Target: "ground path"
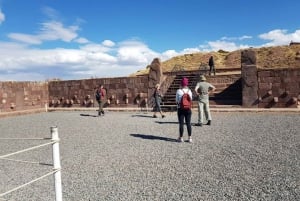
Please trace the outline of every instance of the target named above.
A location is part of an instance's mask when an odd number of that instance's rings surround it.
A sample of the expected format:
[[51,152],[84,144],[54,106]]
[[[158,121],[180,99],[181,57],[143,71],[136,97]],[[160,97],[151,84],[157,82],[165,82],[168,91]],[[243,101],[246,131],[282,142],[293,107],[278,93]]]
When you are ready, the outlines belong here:
[[[175,141],[178,136],[178,127],[176,113],[167,113],[167,117],[154,119],[151,112],[134,111],[122,112],[107,111],[105,117],[96,117],[97,112],[92,110],[85,111],[59,111],[0,118],[0,138],[33,137],[50,137],[50,126],[58,126],[58,130],[61,140],[60,144],[62,161],[63,196],[66,201],[126,200],[130,201],[151,200],[259,200],[300,200],[300,116],[298,112],[213,112],[212,126],[193,127],[193,143],[179,143]],[[49,166],[43,166],[0,160],[0,193],[32,179],[48,171]],[[53,177],[47,178],[8,195],[4,199],[17,201],[32,200],[54,200]],[[37,141],[18,141],[0,140],[0,156],[41,143]],[[36,151],[25,153],[17,157],[23,160],[30,160],[39,161],[44,164],[52,164],[51,147]],[[194,111],[192,119],[195,124],[197,111]]]

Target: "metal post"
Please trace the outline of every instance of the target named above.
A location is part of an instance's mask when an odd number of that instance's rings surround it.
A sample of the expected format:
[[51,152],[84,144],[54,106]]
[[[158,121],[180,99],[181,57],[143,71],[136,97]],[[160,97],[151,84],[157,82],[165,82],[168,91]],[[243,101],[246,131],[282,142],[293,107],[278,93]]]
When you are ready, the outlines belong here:
[[52,126],[51,129],[52,141],[54,142],[52,148],[53,146],[53,156],[54,170],[56,170],[58,171],[54,173],[55,191],[56,201],[62,201],[62,190],[61,173],[60,154],[59,148],[59,144],[58,129],[56,126]]

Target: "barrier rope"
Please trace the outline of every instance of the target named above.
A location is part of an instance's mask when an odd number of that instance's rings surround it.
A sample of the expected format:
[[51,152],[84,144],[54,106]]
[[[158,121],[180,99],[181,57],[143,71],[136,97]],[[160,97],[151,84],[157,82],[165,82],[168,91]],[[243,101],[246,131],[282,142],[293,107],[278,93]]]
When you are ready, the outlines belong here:
[[51,138],[0,138],[0,140],[51,140]]
[[26,186],[31,184],[32,183],[33,183],[44,178],[57,172],[58,171],[60,170],[58,169],[55,170],[44,175],[33,180],[22,185],[12,189],[4,193],[0,194],[0,198],[1,197],[10,193]]
[[21,153],[22,153],[32,150],[45,146],[52,144],[58,141],[51,141],[51,142],[39,145],[25,149],[19,151],[4,155],[0,156],[0,160],[1,159],[14,155]]
[[7,160],[26,163],[45,165],[49,165],[51,164],[42,163],[38,162],[21,160],[16,159],[12,159],[6,158],[11,156],[29,151],[52,144],[53,158],[53,167],[52,171],[46,174],[28,182],[24,184],[7,191],[8,192],[0,193],[0,199],[1,200],[6,200],[2,198],[1,197],[2,197],[8,194],[26,186],[31,184],[44,178],[50,175],[54,175],[54,179],[55,193],[56,201],[62,201],[62,197],[61,178],[61,168],[60,164],[59,147],[59,141],[60,141],[58,137],[57,127],[51,127],[51,130],[52,138],[0,138],[0,139],[5,140],[47,140],[51,139],[51,142],[46,143],[35,146],[21,150],[11,153],[0,156],[0,160]]
[[4,158],[0,158],[0,160],[6,160],[11,161],[24,163],[35,164],[42,165],[53,166],[53,164],[49,164],[38,162],[33,161],[29,161],[14,159]]

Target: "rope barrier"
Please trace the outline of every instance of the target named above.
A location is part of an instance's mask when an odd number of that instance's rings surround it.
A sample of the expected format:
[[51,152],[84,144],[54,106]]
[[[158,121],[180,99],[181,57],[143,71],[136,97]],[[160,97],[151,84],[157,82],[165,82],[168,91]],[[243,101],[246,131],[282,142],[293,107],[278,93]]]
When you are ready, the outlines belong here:
[[0,140],[51,140],[51,138],[0,138]]
[[15,191],[28,185],[44,178],[55,173],[59,171],[60,170],[55,170],[53,171],[48,173],[42,176],[31,181],[19,186],[8,191],[4,193],[0,194],[0,198],[1,197]]
[[51,139],[51,142],[46,143],[28,148],[19,151],[4,155],[0,156],[0,159],[26,163],[38,164],[45,165],[51,165],[49,164],[37,162],[12,159],[7,159],[7,157],[22,153],[42,147],[52,144],[53,160],[53,171],[46,174],[33,180],[22,185],[0,194],[0,200],[5,200],[1,197],[17,190],[35,182],[53,174],[54,176],[55,196],[55,200],[58,201],[62,201],[62,197],[61,166],[60,161],[59,146],[59,142],[58,131],[56,126],[52,127],[51,128],[51,132],[52,138],[0,138],[0,139],[13,140],[36,140],[40,140]]
[[45,165],[49,166],[53,166],[53,164],[48,164],[39,162],[31,161],[27,161],[14,159],[4,158],[0,158],[0,160],[5,160],[17,162],[27,163],[32,164]]
[[25,149],[12,153],[0,156],[0,159],[8,157],[14,155],[21,153],[22,153],[32,150],[45,146],[55,143],[55,141],[53,141],[51,142],[39,145]]

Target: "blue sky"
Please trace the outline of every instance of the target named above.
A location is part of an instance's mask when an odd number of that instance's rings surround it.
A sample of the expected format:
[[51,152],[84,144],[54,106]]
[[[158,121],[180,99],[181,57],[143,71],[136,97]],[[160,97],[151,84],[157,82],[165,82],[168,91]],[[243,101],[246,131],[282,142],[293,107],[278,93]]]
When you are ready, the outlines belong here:
[[189,53],[217,51],[221,49],[231,51],[243,48],[284,45],[288,45],[290,41],[300,42],[300,17],[299,13],[300,1],[296,0],[283,1],[279,0],[217,0],[213,1],[209,0],[25,0],[0,0],[0,81],[41,81],[58,78],[63,80],[126,76],[146,67],[156,56],[163,61],[175,56]]

